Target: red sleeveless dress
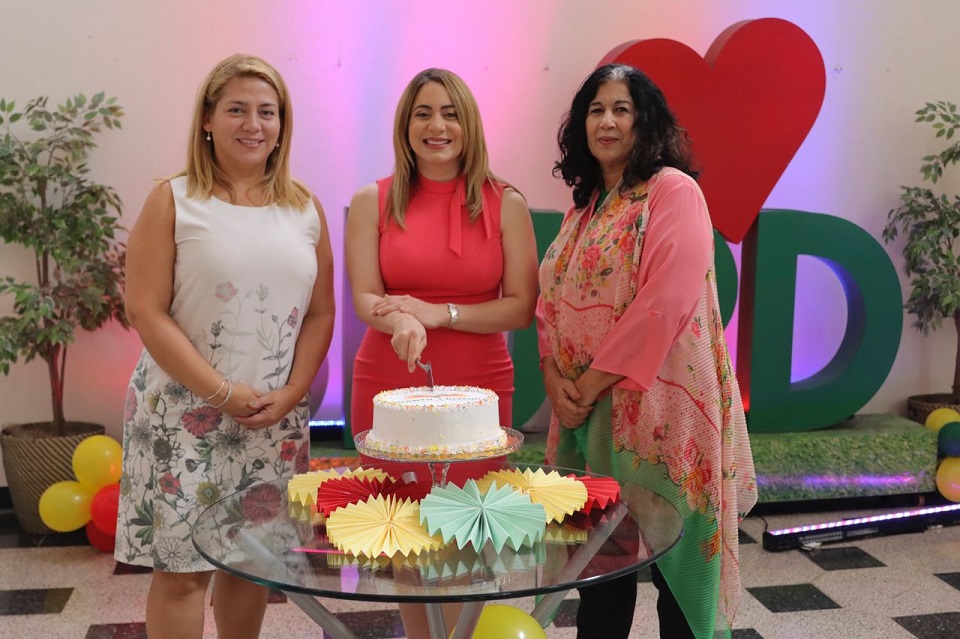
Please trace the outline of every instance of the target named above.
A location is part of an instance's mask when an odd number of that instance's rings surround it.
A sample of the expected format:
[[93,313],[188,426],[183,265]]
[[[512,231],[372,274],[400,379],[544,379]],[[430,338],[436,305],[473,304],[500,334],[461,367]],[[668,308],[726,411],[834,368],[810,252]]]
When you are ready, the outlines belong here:
[[[411,195],[403,229],[385,213],[385,201],[393,176],[378,181],[380,229],[379,254],[381,274],[386,292],[395,295],[410,295],[431,303],[471,304],[497,299],[500,295],[503,266],[500,220],[502,193],[490,183],[483,185],[483,214],[471,223],[465,202],[465,181],[461,178],[447,182],[436,182],[418,176],[411,186]],[[513,383],[513,366],[503,333],[479,334],[440,328],[427,330],[427,345],[420,359],[432,365],[436,384],[477,386],[491,389],[498,394],[501,426],[511,426]],[[390,346],[390,335],[368,327],[355,358],[351,403],[351,423],[354,436],[372,426],[373,397],[382,390],[425,385],[425,374],[418,368],[411,374]],[[467,477],[477,475],[479,464],[453,463],[447,479],[459,484]],[[373,464],[386,468],[389,464],[361,456],[365,465]],[[417,468],[418,475],[427,478],[427,467]]]

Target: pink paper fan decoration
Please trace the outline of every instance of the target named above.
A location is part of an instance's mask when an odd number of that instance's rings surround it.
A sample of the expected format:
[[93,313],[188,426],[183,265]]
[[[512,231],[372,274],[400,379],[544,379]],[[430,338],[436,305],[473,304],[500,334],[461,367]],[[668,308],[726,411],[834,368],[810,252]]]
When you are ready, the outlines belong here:
[[588,512],[594,509],[605,509],[609,504],[617,502],[620,496],[620,484],[616,479],[609,477],[578,476],[573,474],[567,476],[583,483],[587,490],[587,499],[584,505],[580,510],[582,512]]
[[317,510],[326,516],[338,508],[352,504],[365,501],[370,497],[383,496],[393,496],[401,501],[407,499],[414,501],[420,501],[429,491],[431,486],[411,481],[397,480],[390,477],[382,478],[372,477],[343,477],[329,480],[319,486],[317,496]]

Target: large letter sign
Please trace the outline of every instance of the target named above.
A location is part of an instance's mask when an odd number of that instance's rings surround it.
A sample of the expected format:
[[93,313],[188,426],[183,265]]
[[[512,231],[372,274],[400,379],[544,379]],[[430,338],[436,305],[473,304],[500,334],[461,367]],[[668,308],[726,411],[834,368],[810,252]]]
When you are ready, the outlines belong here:
[[[763,210],[745,243],[737,360],[737,371],[744,397],[749,397],[749,422],[752,432],[780,432],[813,430],[845,420],[869,401],[884,381],[896,357],[902,327],[901,292],[896,271],[882,247],[863,230],[842,218],[787,210]],[[847,303],[846,331],[836,354],[824,368],[807,379],[791,383],[791,365],[797,259],[800,254],[815,257],[827,264],[842,283]],[[826,314],[836,309],[823,308]]]

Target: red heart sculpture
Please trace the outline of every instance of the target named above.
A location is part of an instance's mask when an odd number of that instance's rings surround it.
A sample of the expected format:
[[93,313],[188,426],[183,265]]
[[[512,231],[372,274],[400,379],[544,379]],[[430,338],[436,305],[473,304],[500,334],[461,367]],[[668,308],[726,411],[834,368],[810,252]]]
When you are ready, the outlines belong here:
[[701,174],[699,181],[708,203],[714,227],[727,239],[737,244],[744,238],[771,192],[816,120],[825,93],[825,71],[822,57],[814,41],[797,26],[782,19],[766,18],[737,23],[719,35],[704,58],[682,43],[662,38],[625,43],[608,53],[600,63],[620,62],[640,69],[661,88],[678,119],[689,132]]

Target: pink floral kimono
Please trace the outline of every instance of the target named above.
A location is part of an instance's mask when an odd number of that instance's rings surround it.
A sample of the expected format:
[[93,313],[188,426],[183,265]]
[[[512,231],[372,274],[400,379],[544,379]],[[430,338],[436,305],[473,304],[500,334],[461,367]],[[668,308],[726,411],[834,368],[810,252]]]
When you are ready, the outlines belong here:
[[[667,168],[621,195],[618,185],[598,204],[596,194],[587,208],[569,211],[541,266],[538,317],[541,358],[552,354],[565,378],[576,379],[589,368],[624,376],[598,403],[585,428],[592,429],[584,461],[592,469],[647,486],[672,501],[684,518],[684,534],[679,544],[657,563],[697,637],[713,637],[715,629],[727,635],[741,596],[738,563],[738,522],[757,502],[755,475],[741,399],[726,347],[716,288],[712,226],[702,193],[694,180],[676,169]],[[555,414],[551,419],[547,445],[547,463],[576,463],[563,452],[571,431],[559,427]]]

